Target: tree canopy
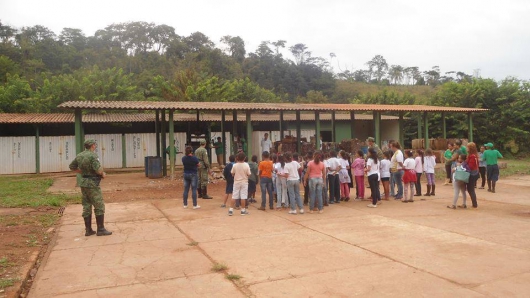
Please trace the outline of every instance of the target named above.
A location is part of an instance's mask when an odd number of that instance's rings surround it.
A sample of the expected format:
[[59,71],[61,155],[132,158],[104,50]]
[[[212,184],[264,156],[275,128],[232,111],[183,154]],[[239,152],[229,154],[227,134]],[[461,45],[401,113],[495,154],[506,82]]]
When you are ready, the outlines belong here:
[[[129,22],[112,24],[88,36],[80,29],[64,28],[58,35],[42,25],[16,28],[6,25],[0,21],[0,112],[56,112],[58,103],[73,100],[123,100],[190,101],[265,102],[335,103],[404,104],[423,104],[487,108],[491,111],[475,116],[475,138],[484,141],[489,140],[501,143],[518,143],[520,148],[530,148],[530,111],[530,86],[528,82],[511,78],[499,82],[472,76],[458,70],[442,72],[439,65],[421,71],[419,67],[391,64],[379,53],[363,64],[367,69],[341,69],[338,56],[331,52],[327,58],[313,56],[309,45],[297,41],[293,43],[280,39],[275,41],[265,40],[255,49],[247,49],[244,38],[239,36],[224,35],[217,44],[202,32],[195,32],[183,37],[172,26],[145,22]],[[449,135],[467,137],[465,115],[457,114],[447,116]],[[439,133],[439,115],[433,115],[430,128],[434,134]],[[334,70],[332,63],[336,63],[338,71]]]

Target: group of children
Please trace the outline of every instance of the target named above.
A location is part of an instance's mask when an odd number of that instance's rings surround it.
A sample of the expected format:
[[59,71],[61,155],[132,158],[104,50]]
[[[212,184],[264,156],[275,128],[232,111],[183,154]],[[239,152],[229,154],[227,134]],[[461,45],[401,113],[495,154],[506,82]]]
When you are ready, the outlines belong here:
[[[367,178],[371,192],[371,203],[368,207],[375,208],[384,200],[389,200],[389,196],[393,193],[390,188],[394,187],[391,180],[392,163],[398,163],[393,158],[393,151],[379,152],[374,148],[369,148],[366,159],[363,151],[359,150],[352,162],[349,154],[341,149],[338,154],[333,150],[325,154],[319,151],[307,154],[301,162],[297,154],[285,153],[280,155],[263,152],[262,161],[258,164],[256,155],[252,156],[251,161],[247,162],[246,156],[242,152],[229,157],[230,162],[225,167],[223,171],[227,184],[223,203],[220,207],[227,207],[229,196],[232,195],[228,215],[233,215],[234,209],[241,209],[241,215],[248,215],[247,204],[255,202],[256,185],[259,180],[262,196],[261,206],[257,210],[266,210],[267,196],[269,200],[269,208],[278,210],[289,209],[290,214],[305,214],[304,205],[309,205],[309,212],[323,212],[323,207],[350,200],[350,191],[355,180],[356,190],[355,200],[365,200],[365,176]],[[425,196],[435,195],[435,183],[434,174],[435,158],[431,149],[427,149],[424,154],[422,150],[413,151],[409,150],[405,151],[406,159],[400,163],[404,174],[401,182],[404,184],[404,197],[394,197],[404,202],[414,202],[413,196],[421,196],[421,188],[420,179],[424,172],[427,178],[427,192]],[[300,192],[300,182],[304,188],[304,202],[302,203]],[[380,196],[379,187],[380,180],[384,190],[384,197]]]

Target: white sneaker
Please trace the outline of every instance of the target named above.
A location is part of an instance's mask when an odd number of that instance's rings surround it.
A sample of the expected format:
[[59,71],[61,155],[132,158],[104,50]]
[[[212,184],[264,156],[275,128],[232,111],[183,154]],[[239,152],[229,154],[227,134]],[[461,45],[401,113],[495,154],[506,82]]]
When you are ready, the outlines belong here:
[[194,206],[193,209],[198,209],[202,208],[198,205],[196,206]]
[[319,210],[318,213],[321,214],[323,213],[323,210]]
[[304,209],[302,209],[298,212],[301,214],[304,214]]
[[367,207],[374,208],[378,207],[377,206],[377,205],[370,204],[368,205],[367,206]]
[[186,209],[189,207],[186,205],[184,205],[183,208]]
[[296,215],[297,213],[297,211],[295,210],[291,210],[287,213]]

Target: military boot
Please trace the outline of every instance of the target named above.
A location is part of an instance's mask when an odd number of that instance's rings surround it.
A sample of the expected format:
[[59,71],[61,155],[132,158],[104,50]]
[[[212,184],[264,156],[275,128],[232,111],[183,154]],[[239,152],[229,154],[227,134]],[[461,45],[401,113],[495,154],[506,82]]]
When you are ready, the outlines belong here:
[[100,216],[96,216],[97,228],[97,236],[103,236],[112,235],[112,232],[106,230],[104,226],[104,215],[98,215]]
[[432,187],[431,190],[430,194],[431,196],[435,196],[435,185],[434,184],[430,187]]
[[90,236],[96,234],[96,232],[92,229],[91,224],[92,220],[92,216],[89,216],[84,218],[85,226],[85,236]]
[[202,193],[202,188],[200,186],[197,188],[197,192],[198,198],[202,198],[203,194]]
[[213,199],[213,197],[209,196],[207,193],[207,188],[206,186],[202,188],[202,199]]

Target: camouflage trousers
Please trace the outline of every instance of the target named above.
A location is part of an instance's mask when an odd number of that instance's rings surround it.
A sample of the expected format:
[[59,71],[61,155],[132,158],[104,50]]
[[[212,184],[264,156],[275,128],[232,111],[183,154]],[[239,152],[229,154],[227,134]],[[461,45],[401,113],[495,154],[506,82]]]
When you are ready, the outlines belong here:
[[199,171],[199,180],[198,187],[203,188],[207,186],[208,182],[208,169],[200,168]]
[[82,195],[82,205],[83,207],[82,218],[91,217],[92,213],[92,205],[94,208],[94,212],[96,216],[103,215],[105,212],[105,205],[103,199],[102,193],[100,187],[95,188],[91,188],[81,187]]

